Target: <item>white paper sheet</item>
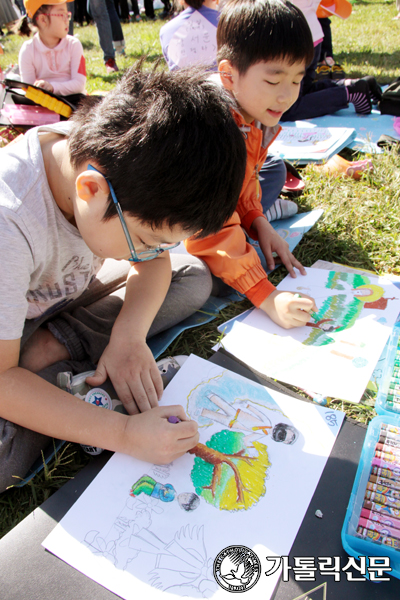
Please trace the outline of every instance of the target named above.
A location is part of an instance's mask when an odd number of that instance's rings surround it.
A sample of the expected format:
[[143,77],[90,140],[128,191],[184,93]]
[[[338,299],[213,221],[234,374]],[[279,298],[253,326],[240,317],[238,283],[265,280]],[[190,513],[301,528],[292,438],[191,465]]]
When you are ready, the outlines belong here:
[[[67,514],[43,543],[46,548],[80,571],[127,600],[186,597],[231,598],[231,594],[218,586],[213,575],[213,561],[220,551],[229,545],[245,545],[257,553],[262,565],[261,577],[256,585],[246,593],[246,598],[269,600],[280,573],[267,577],[264,572],[271,569],[272,563],[265,557],[288,555],[342,423],[343,413],[303,402],[266,388],[192,355],[163,393],[162,404],[182,404],[189,415],[199,423],[201,443],[222,453],[220,479],[212,477],[218,474],[218,461],[212,463],[192,454],[186,454],[171,464],[163,466],[142,462],[125,455],[115,454]],[[188,511],[181,507],[186,502],[196,509]],[[137,492],[134,497],[129,494],[133,486]]]
[[285,330],[271,321],[262,310],[254,310],[241,322],[235,323],[231,331],[222,341],[222,346],[234,355],[260,372],[284,382],[328,396],[355,402],[359,402],[400,311],[400,290],[387,279],[372,276],[310,268],[305,277],[299,275],[294,279],[288,276],[279,284],[278,289],[295,292],[313,297],[318,308],[317,317],[304,327]]

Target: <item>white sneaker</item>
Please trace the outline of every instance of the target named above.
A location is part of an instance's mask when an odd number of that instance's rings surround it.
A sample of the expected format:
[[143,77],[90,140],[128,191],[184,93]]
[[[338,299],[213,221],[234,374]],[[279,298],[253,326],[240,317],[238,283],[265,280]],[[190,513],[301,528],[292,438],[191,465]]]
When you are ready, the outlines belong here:
[[298,212],[298,206],[295,202],[281,198],[278,198],[272,206],[264,213],[266,217],[269,222],[277,220],[284,219],[288,218],[294,215]]
[[164,387],[165,388],[175,375],[184,363],[188,357],[184,355],[178,355],[174,357],[167,357],[161,360],[156,363],[161,374],[162,379]]

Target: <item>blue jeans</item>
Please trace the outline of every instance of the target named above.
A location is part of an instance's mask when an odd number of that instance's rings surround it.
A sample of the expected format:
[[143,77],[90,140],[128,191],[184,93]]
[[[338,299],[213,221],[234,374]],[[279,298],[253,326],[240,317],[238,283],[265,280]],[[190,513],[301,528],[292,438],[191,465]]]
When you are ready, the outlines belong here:
[[266,159],[263,166],[259,172],[260,184],[262,192],[262,196],[261,200],[264,213],[272,206],[279,196],[286,180],[287,172],[284,161],[280,157],[269,155]]
[[115,59],[115,52],[112,44],[113,40],[111,24],[108,11],[107,9],[106,0],[88,0],[88,10],[95,22],[98,33],[100,45],[102,49],[105,63],[109,59]]

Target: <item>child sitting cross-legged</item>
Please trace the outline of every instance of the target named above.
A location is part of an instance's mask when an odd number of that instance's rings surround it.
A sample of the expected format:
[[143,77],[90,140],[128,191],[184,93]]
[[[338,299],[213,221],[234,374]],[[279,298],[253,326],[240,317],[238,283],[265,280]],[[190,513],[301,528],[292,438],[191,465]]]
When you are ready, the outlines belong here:
[[203,239],[190,239],[185,243],[189,252],[205,260],[212,273],[234,289],[246,295],[254,305],[261,308],[276,323],[286,328],[301,326],[310,320],[309,311],[315,309],[313,299],[279,291],[271,284],[254,248],[246,242],[245,232],[259,243],[269,268],[274,268],[273,252],[277,253],[291,275],[295,278],[294,266],[304,275],[305,270],[289,251],[288,245],[271,226],[267,217],[267,207],[263,206],[259,172],[266,159],[268,147],[280,131],[279,120],[282,115],[297,99],[301,82],[307,66],[313,58],[313,43],[309,27],[302,12],[286,0],[232,0],[223,7],[217,29],[218,61],[219,74],[214,76],[223,87],[230,92],[236,103],[233,115],[246,143],[247,151],[246,175],[235,213],[218,233]]
[[[245,171],[246,151],[243,138],[232,117],[229,101],[207,77],[187,69],[173,73],[129,71],[104,99],[87,97],[69,121],[31,129],[21,140],[1,150],[0,177],[0,246],[3,273],[0,282],[0,492],[23,476],[49,442],[49,436],[129,454],[154,463],[169,463],[198,443],[197,424],[188,420],[182,407],[157,407],[163,388],[161,375],[145,340],[183,320],[202,306],[211,292],[211,276],[204,262],[192,256],[167,252],[188,236],[204,237],[218,231],[235,211]],[[100,386],[108,376],[129,415],[101,410],[56,387],[57,374],[66,370],[75,374],[96,369],[95,375],[87,379],[89,386]],[[166,418],[177,415],[183,422],[171,425]]]
[[22,36],[30,36],[33,31],[37,30],[32,40],[24,42],[19,52],[19,68],[22,82],[32,84],[45,90],[62,96],[69,97],[69,101],[76,102],[81,98],[75,96],[84,92],[86,81],[86,68],[82,45],[78,39],[68,34],[71,15],[67,8],[67,2],[63,0],[52,0],[48,3],[41,0],[24,0],[27,15],[21,18],[14,30]]

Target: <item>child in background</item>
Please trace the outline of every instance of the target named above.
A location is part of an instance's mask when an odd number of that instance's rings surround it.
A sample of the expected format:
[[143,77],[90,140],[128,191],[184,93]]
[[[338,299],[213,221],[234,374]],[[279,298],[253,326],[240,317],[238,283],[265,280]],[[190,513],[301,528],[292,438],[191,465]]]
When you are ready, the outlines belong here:
[[216,34],[219,16],[218,8],[219,0],[179,0],[179,4],[185,9],[160,29],[160,41],[164,57],[170,70],[180,68],[194,64],[201,64],[213,70],[217,71],[216,58],[217,47]]
[[[75,37],[68,35],[69,21],[72,15],[67,9],[67,3],[63,0],[53,0],[49,3],[42,0],[23,0],[28,15],[22,18],[17,26],[17,32],[21,35],[30,35],[33,31],[30,22],[38,29],[33,39],[24,43],[20,49],[19,58],[19,66],[21,78],[23,82],[32,84],[45,90],[66,97],[83,94],[86,82],[86,73],[85,60],[81,42]],[[73,102],[78,98],[68,98]]]
[[314,309],[314,301],[307,297],[300,298],[290,292],[277,291],[270,282],[254,248],[247,243],[243,228],[249,236],[258,241],[269,268],[274,268],[273,251],[278,254],[291,275],[295,277],[294,266],[304,275],[305,270],[289,251],[288,245],[271,226],[265,214],[268,207],[263,205],[258,172],[267,155],[268,147],[280,131],[279,120],[283,113],[296,101],[306,68],[313,58],[313,45],[310,30],[302,12],[286,0],[233,0],[226,4],[221,12],[217,33],[219,75],[211,76],[219,79],[218,83],[230,92],[236,103],[233,115],[246,143],[247,151],[246,176],[234,215],[217,234],[200,240],[191,238],[185,243],[189,252],[205,260],[213,274],[247,297],[256,306],[262,309],[274,322],[286,328],[304,325],[310,319],[308,311]]
[[[3,149],[0,167],[0,250],[2,258],[0,293],[0,492],[23,476],[50,441],[48,436],[120,452],[157,464],[170,462],[198,443],[197,424],[188,420],[182,407],[157,407],[162,390],[162,379],[146,339],[180,322],[201,307],[211,292],[211,278],[206,265],[195,257],[167,252],[190,235],[204,236],[219,230],[235,209],[245,173],[246,157],[245,143],[232,117],[228,101],[207,77],[189,70],[147,73],[129,70],[104,99],[87,97],[69,121],[31,129],[21,140]],[[109,378],[129,415],[97,408],[54,386],[59,372],[68,371],[75,374],[97,369],[86,383],[97,388]],[[177,415],[183,423],[171,424],[166,418]]]
[[308,66],[302,82],[298,99],[281,117],[282,122],[307,119],[331,114],[348,107],[349,103],[353,104],[357,114],[366,115],[371,113],[372,105],[377,103],[381,98],[382,94],[381,89],[374,77],[370,76],[355,80],[347,79],[336,80],[330,79],[321,79],[315,82],[317,65],[321,57],[321,50],[324,33],[317,17],[318,0],[291,0],[303,12],[309,24],[313,36],[314,48],[314,57]]

